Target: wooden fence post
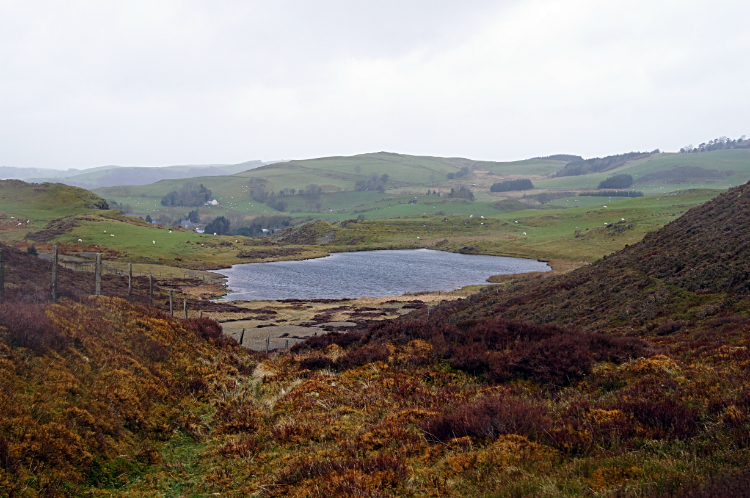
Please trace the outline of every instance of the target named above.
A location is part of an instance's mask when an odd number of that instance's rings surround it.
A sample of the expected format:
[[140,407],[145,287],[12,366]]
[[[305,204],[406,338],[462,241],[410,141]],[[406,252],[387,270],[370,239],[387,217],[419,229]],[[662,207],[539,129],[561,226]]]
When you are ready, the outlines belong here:
[[132,295],[133,291],[132,280],[133,276],[132,269],[132,263],[128,263],[128,301],[132,303]]
[[149,304],[152,308],[153,306],[153,275],[149,273]]
[[0,303],[4,303],[4,266],[3,255],[3,251],[0,247]]
[[266,340],[266,354],[270,353],[269,352],[270,338],[270,334],[269,334]]
[[101,253],[96,253],[95,276],[95,295],[97,296],[101,295],[101,280],[102,276],[101,274],[102,270],[101,259]]
[[52,259],[52,270],[51,293],[51,302],[55,304],[57,297],[57,287],[58,271],[57,267],[58,263],[58,246],[53,244]]
[[244,338],[245,328],[243,328],[241,334],[239,342],[240,346],[241,345],[243,344]]
[[187,301],[185,297],[183,301],[184,318],[187,319],[188,317]]
[[285,344],[285,349],[287,349],[288,351],[289,347],[289,341],[290,340],[286,339]]
[[169,307],[170,315],[173,316],[174,316],[173,307],[173,290],[170,289],[169,292]]
[[203,316],[203,312],[201,309],[199,312],[199,318],[202,318]]

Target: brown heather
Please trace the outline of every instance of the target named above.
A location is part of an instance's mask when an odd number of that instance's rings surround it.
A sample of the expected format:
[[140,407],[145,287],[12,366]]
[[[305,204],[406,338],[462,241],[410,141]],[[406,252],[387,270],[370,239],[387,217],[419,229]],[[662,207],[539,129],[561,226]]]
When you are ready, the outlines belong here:
[[507,497],[540,496],[694,497],[750,495],[750,293],[746,279],[750,264],[750,188],[745,184],[696,209],[635,246],[568,274],[500,288],[430,310],[417,307],[412,314],[353,332],[312,337],[288,352],[265,355],[250,354],[222,338],[215,322],[171,319],[158,311],[111,298],[66,300],[51,306],[38,299],[17,303],[2,314],[0,460],[1,492],[14,496],[224,496]]

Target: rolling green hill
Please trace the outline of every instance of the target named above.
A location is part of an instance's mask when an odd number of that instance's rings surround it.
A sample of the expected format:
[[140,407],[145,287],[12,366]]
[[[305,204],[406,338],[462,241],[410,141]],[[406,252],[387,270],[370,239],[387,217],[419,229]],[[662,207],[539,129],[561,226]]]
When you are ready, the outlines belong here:
[[634,180],[633,189],[649,194],[655,194],[688,188],[718,188],[723,189],[742,184],[750,179],[750,149],[733,149],[694,154],[665,153],[653,154],[645,158],[627,162],[617,168],[603,172],[584,175],[549,178],[533,182],[536,187],[544,189],[571,189],[575,190],[596,189],[600,181],[615,174],[630,174]]
[[[213,216],[232,214],[251,216],[276,213],[275,209],[252,200],[250,193],[252,188],[261,185],[268,192],[278,192],[284,189],[302,191],[309,185],[317,185],[322,188],[321,194],[312,199],[294,195],[284,196],[288,211],[334,219],[346,219],[353,212],[366,210],[364,206],[384,199],[407,200],[396,196],[421,195],[434,188],[446,193],[460,186],[467,186],[478,191],[488,190],[490,185],[506,175],[529,175],[538,176],[552,173],[564,165],[564,161],[537,159],[504,163],[455,158],[416,156],[381,152],[347,157],[334,157],[286,162],[267,165],[227,177],[203,176],[190,179],[193,183],[204,185],[213,192],[220,206],[202,208],[203,213]],[[165,214],[176,218],[187,214],[190,208],[163,207],[160,203],[162,197],[171,191],[180,189],[188,180],[163,180],[149,185],[123,186],[96,189],[97,194],[132,208],[132,212],[141,215]],[[357,182],[366,181],[373,176],[389,175],[384,187],[385,191],[357,191]],[[404,214],[422,214],[419,207],[406,209]],[[449,180],[448,175],[460,173],[464,167],[466,174]],[[488,196],[487,201],[497,200]]]
[[38,184],[28,183],[18,180],[0,180],[0,210],[10,216],[22,216],[42,221],[47,221],[68,215],[88,213],[92,210],[107,209],[106,200],[87,190],[58,183],[48,183]]
[[[331,157],[272,164],[228,176],[205,176],[188,179],[164,180],[147,185],[110,187],[95,190],[99,195],[116,202],[127,211],[143,216],[148,214],[167,224],[186,217],[193,207],[164,207],[159,202],[168,193],[181,188],[188,182],[206,185],[220,205],[200,208],[201,215],[207,220],[217,216],[232,216],[240,225],[253,216],[291,213],[298,222],[309,218],[338,221],[358,216],[377,219],[426,214],[428,210],[449,212],[444,207],[449,190],[464,186],[472,190],[476,201],[469,210],[486,216],[526,208],[594,206],[616,202],[621,199],[576,197],[579,191],[596,189],[599,183],[614,174],[630,174],[635,182],[631,190],[643,191],[647,195],[692,188],[724,189],[750,180],[750,149],[733,149],[694,154],[661,153],[638,156],[607,171],[577,176],[554,176],[567,162],[542,158],[511,162],[474,161],[469,159],[413,156],[383,152],[345,157]],[[522,192],[490,193],[491,185],[509,178],[531,178],[535,189]],[[276,195],[276,200],[283,201],[282,211],[254,199],[252,192],[260,189]],[[387,175],[387,179],[377,190],[366,185],[369,180]],[[314,195],[299,195],[310,185],[317,185],[322,191]],[[539,197],[540,193],[553,194],[552,200]],[[440,192],[441,197],[424,195],[436,191]],[[506,199],[514,201],[495,204]]]

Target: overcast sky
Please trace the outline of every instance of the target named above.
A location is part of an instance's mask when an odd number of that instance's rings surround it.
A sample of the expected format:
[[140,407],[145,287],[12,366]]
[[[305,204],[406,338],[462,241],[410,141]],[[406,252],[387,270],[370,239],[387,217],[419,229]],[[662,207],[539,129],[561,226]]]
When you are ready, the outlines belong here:
[[724,135],[734,138],[750,133],[750,4],[747,0],[710,1],[616,0],[512,1],[457,0],[137,1],[68,1],[0,0],[0,165],[21,167],[82,168],[111,164],[149,166],[179,164],[234,163],[256,159],[297,159],[380,151],[504,161],[566,152],[591,157],[636,150],[674,150]]

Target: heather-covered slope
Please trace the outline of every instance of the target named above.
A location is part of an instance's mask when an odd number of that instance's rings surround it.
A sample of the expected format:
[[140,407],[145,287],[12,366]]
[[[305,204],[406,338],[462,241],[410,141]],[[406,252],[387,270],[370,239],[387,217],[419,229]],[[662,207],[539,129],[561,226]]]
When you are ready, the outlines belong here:
[[[750,299],[746,279],[748,264],[749,185],[743,185],[696,209],[641,242],[589,266],[559,277],[537,278],[501,290],[500,286],[461,302],[454,302],[370,327],[368,331],[312,338],[295,348],[301,355],[297,369],[319,371],[317,379],[367,379],[368,386],[385,390],[376,399],[386,399],[391,410],[408,409],[422,417],[411,425],[372,421],[382,441],[407,439],[407,434],[425,438],[400,454],[409,485],[377,484],[384,495],[451,496],[746,496],[750,459],[750,354]],[[301,474],[292,485],[339,489],[346,473],[331,462],[327,468]],[[310,453],[324,449],[310,440],[303,443]],[[299,425],[314,423],[307,413],[295,422]],[[365,483],[364,478],[350,475],[350,482]],[[284,373],[293,378],[296,370],[290,367]]]
[[209,319],[183,320],[172,318],[152,308],[131,305],[122,299],[99,297],[76,302],[66,299],[55,305],[6,302],[0,308],[0,496],[81,496],[88,487],[116,489],[146,473],[158,472],[164,464],[160,448],[168,441],[199,440],[207,429],[200,416],[208,407],[208,397],[235,385],[238,378],[252,372],[255,362],[251,354],[223,336],[217,323]]
[[441,311],[455,321],[486,316],[497,316],[540,324],[551,323],[574,325],[588,329],[619,328],[625,331],[658,325],[669,320],[693,320],[720,312],[740,297],[750,295],[750,183],[735,188],[700,206],[690,209],[686,214],[657,231],[647,234],[642,241],[576,271],[554,278],[540,278],[512,286],[496,293],[486,294],[472,301]]

